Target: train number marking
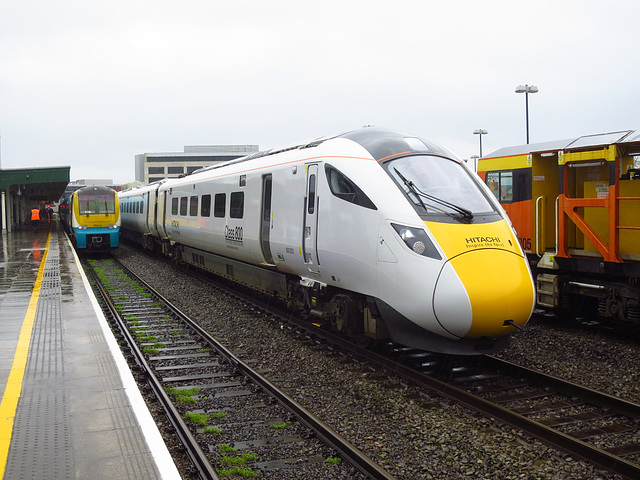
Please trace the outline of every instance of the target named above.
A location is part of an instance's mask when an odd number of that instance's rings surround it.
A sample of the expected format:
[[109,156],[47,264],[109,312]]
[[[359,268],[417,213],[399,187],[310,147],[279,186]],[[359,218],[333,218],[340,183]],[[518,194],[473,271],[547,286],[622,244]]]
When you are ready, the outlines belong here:
[[239,226],[233,227],[225,226],[225,240],[236,243],[243,244],[243,228]]
[[531,252],[532,242],[531,238],[518,238],[518,239],[523,250],[527,251]]

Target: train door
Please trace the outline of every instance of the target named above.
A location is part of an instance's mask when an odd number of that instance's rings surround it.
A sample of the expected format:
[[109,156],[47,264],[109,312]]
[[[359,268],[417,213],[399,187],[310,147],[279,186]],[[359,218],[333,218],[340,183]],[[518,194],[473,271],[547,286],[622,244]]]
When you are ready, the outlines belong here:
[[268,174],[262,176],[262,196],[261,219],[260,239],[263,256],[267,264],[274,264],[272,253],[270,247],[270,231],[272,227],[272,212],[271,208],[272,194],[272,174]]
[[556,205],[559,190],[558,175],[558,153],[541,154],[532,154],[532,196],[534,212],[533,222],[532,252],[541,256],[547,250],[556,249],[556,232],[557,228]]
[[157,213],[157,190],[153,190],[147,193],[147,220],[149,228],[148,231],[154,236],[158,236]]
[[143,212],[142,212],[145,216],[145,232],[152,232],[153,224],[150,218],[150,215],[152,210],[152,206],[149,200],[149,192],[145,192],[142,197]]
[[304,218],[303,239],[302,247],[304,259],[310,272],[319,273],[319,260],[317,250],[318,203],[317,187],[318,179],[318,164],[311,164],[306,166],[306,190]]
[[157,201],[158,209],[156,213],[156,221],[158,233],[160,237],[165,239],[169,238],[169,236],[166,227],[167,198],[167,194],[166,190],[164,191],[158,190],[158,196]]

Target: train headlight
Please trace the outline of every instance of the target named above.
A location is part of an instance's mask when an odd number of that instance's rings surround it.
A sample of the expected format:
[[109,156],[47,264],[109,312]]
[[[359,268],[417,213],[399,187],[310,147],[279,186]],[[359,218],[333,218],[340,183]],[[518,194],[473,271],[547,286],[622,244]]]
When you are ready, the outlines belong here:
[[413,251],[421,255],[423,254],[426,249],[426,245],[422,242],[420,241],[416,241],[413,245],[412,250],[413,248]]
[[112,224],[109,224],[108,227],[108,229],[112,229],[116,227]]
[[413,251],[419,255],[440,260],[442,258],[432,242],[424,230],[419,228],[405,226],[391,223],[391,224],[405,244]]
[[80,228],[82,230],[87,230],[88,227],[85,225],[81,225]]

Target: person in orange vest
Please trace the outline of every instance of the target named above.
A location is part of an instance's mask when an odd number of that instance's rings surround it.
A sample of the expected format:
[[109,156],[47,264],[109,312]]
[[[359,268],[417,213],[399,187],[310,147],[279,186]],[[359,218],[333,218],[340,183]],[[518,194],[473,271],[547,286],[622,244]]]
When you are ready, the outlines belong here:
[[34,233],[38,233],[38,227],[40,219],[40,210],[36,207],[34,207],[31,211],[31,223],[33,227],[34,231]]

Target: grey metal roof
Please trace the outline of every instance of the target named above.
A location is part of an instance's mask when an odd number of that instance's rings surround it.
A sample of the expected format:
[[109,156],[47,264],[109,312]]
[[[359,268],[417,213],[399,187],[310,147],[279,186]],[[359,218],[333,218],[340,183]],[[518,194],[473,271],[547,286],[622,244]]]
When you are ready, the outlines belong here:
[[532,144],[527,144],[502,148],[496,151],[482,157],[483,158],[493,158],[517,155],[522,155],[532,153],[539,153],[562,150],[562,149],[573,140],[557,140],[555,141],[544,142]]
[[485,158],[494,158],[517,155],[522,155],[532,153],[541,153],[601,146],[623,143],[640,142],[640,131],[634,130],[626,130],[622,131],[582,136],[576,138],[531,144],[527,144],[502,148],[482,157]]
[[581,148],[599,146],[610,145],[618,143],[630,134],[632,130],[623,131],[583,136],[577,138],[566,147],[567,149],[576,148]]
[[640,131],[635,130],[628,134],[625,138],[620,141],[620,143],[631,143],[640,142]]

